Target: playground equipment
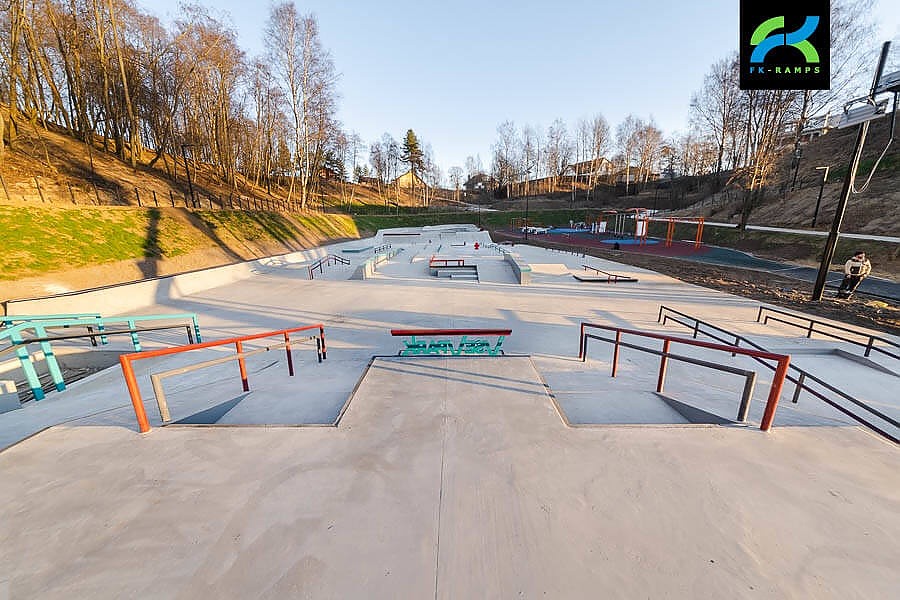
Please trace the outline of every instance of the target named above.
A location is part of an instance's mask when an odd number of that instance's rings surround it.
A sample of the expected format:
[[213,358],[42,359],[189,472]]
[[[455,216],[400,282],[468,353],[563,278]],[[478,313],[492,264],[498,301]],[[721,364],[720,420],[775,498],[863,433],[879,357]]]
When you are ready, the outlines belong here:
[[[755,377],[751,378],[748,372],[724,365],[712,363],[670,353],[671,344],[676,343],[703,348],[748,356],[756,358],[777,361],[777,365],[760,427],[761,431],[768,431],[771,426],[790,363],[790,356],[734,346],[704,342],[689,338],[684,338],[597,324],[582,322],[580,327],[579,360],[586,361],[588,351],[588,339],[594,339],[614,344],[611,376],[615,377],[617,373],[619,352],[621,346],[657,354],[661,357],[656,391],[660,393],[663,391],[668,359],[670,358],[719,370],[745,375],[746,381],[741,403],[738,413],[738,420],[742,421],[746,420]],[[640,337],[663,340],[662,352],[621,341],[622,335],[632,335]],[[614,332],[616,337],[612,340],[585,332],[587,328],[597,329]]]
[[[501,347],[505,337],[511,334],[512,329],[411,329],[407,330],[391,329],[391,335],[395,337],[404,337],[409,339],[403,340],[404,347],[398,352],[398,356],[423,356],[446,355],[456,356],[465,355],[499,356],[503,354]],[[496,337],[496,343],[492,348],[488,341],[482,338],[470,339],[469,336],[483,336]],[[455,345],[451,339],[438,339],[437,336],[460,337],[459,341]],[[416,336],[432,338],[425,340],[421,340]]]
[[[702,239],[705,217],[669,217],[664,221],[667,221],[667,230],[665,243],[665,247],[671,247],[674,236],[677,223],[696,223],[697,227],[695,234],[694,248],[699,249],[702,245]],[[657,219],[649,218],[649,220],[663,220]]]
[[[638,207],[634,208],[629,208],[621,211],[613,210],[609,210],[603,211],[599,221],[596,233],[610,233],[617,238],[633,237],[635,240],[639,240],[642,245],[647,236],[648,209]],[[629,222],[632,218],[635,224],[633,232],[627,232]]]
[[[6,328],[0,332],[0,342],[7,338],[11,346],[0,348],[0,356],[6,353],[15,351],[35,400],[42,400],[45,396],[28,348],[30,344],[39,344],[51,378],[57,391],[65,391],[65,381],[52,347],[52,341],[89,338],[96,347],[96,337],[101,337],[101,343],[105,343],[108,336],[129,334],[135,352],[141,352],[140,333],[144,332],[185,328],[189,343],[201,340],[197,313],[180,313],[178,314],[146,315],[115,317],[105,317],[81,315],[74,318],[44,318],[32,316],[28,320]],[[87,333],[50,336],[48,332],[56,328],[86,327]],[[168,320],[189,320],[189,323],[138,328],[136,323]],[[106,327],[115,324],[125,324],[129,328],[111,330]],[[8,317],[14,321],[24,317]],[[25,337],[29,331],[33,337]]]
[[166,423],[169,419],[168,408],[162,393],[161,378],[237,359],[242,383],[242,389],[246,392],[250,390],[245,361],[246,357],[268,349],[244,353],[243,342],[279,336],[283,336],[284,342],[276,347],[285,348],[289,375],[294,376],[290,334],[305,331],[318,330],[319,334],[316,338],[317,354],[319,364],[327,358],[325,340],[324,327],[322,323],[315,324],[220,340],[138,353],[124,354],[119,357],[120,363],[141,433],[148,433],[151,429],[132,363],[136,361],[221,346],[234,345],[235,349],[234,355],[201,363],[187,367],[161,373],[153,385],[158,399],[163,398],[163,403],[159,406],[161,418]]
[[[677,223],[697,224],[693,248],[698,249],[702,246],[702,239],[704,223],[704,217],[669,217],[665,218],[653,217],[648,209],[637,207],[620,211],[611,210],[603,211],[602,217],[594,231],[599,234],[610,233],[617,238],[633,237],[640,245],[645,245],[649,232],[649,224],[654,221],[667,223],[666,235],[664,244],[667,248],[672,246]],[[634,228],[632,232],[628,231],[629,220],[634,220]]]

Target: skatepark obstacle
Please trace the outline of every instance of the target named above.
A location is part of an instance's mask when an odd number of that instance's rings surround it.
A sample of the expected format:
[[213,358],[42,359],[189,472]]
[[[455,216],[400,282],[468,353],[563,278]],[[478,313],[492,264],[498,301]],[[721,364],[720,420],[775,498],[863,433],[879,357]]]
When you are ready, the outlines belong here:
[[[237,358],[243,391],[250,391],[245,361],[245,354],[243,350],[243,342],[279,336],[283,337],[284,343],[281,347],[285,348],[289,374],[293,376],[293,363],[290,344],[290,334],[305,331],[318,330],[317,342],[317,356],[320,363],[327,358],[325,341],[324,324],[315,324],[213,341],[138,353],[124,354],[119,357],[120,363],[141,433],[149,432],[151,428],[146,412],[132,363],[136,361],[221,346],[234,345],[236,354],[228,359]],[[209,366],[208,362],[203,366]]]
[[[900,422],[881,411],[861,401],[842,390],[794,364],[790,364],[785,379],[796,386],[791,403],[798,404],[801,392],[805,391],[857,422],[895,443],[900,444],[900,438],[887,431],[885,427],[872,422],[870,415],[874,416],[895,428],[900,428]],[[661,305],[657,321],[664,325],[670,320],[693,330],[693,337],[702,334],[725,343],[732,343],[736,346],[741,343],[761,351],[766,351],[765,348],[745,337],[677,310]],[[868,414],[863,415],[809,386],[807,380],[817,384],[829,392],[857,407],[865,410]],[[761,364],[772,370],[777,368],[760,357],[753,357]],[[689,321],[680,320],[680,317]]]
[[[597,324],[582,322],[580,326],[579,359],[584,362],[587,358],[588,340],[593,339],[614,344],[611,376],[616,378],[620,346],[635,347],[630,344],[622,344],[621,335],[631,335],[663,341],[657,387],[657,392],[662,392],[667,368],[667,360],[670,356],[670,345],[675,343],[748,356],[777,361],[776,371],[770,390],[760,427],[761,431],[768,431],[771,427],[790,363],[790,356],[786,355],[700,341],[689,338],[683,338],[655,333]],[[752,394],[752,384],[748,378],[739,412],[745,419],[749,404],[749,399]],[[614,332],[616,337],[612,340],[588,333],[585,329],[597,329]],[[714,369],[727,370],[732,369],[724,365],[717,365]],[[712,366],[714,363],[704,363],[703,366]],[[677,356],[680,361],[687,357]],[[685,362],[693,362],[693,358]]]

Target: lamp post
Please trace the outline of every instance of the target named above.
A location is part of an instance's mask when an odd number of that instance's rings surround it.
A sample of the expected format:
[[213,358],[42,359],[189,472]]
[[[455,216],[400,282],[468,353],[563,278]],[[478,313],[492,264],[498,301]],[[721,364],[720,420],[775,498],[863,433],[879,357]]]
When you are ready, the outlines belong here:
[[794,191],[799,170],[799,168],[802,156],[802,149],[799,145],[799,140],[798,144],[795,148],[793,157],[794,161],[794,172],[791,185],[791,191]]
[[[530,195],[526,194],[525,220],[524,227],[524,238],[527,243],[528,237],[528,228],[529,200],[529,196]],[[515,177],[522,175],[527,176],[531,171],[535,164],[532,164],[523,171],[515,175]]]
[[811,227],[815,228],[822,198],[825,183],[826,183],[829,172],[830,166],[825,166],[823,167],[815,167],[816,170],[823,170],[823,175],[820,184],[820,189],[817,200]]
[[573,165],[572,188],[572,192],[571,209],[574,209],[574,205],[576,196],[576,182],[578,173],[577,171],[577,167]]
[[193,208],[195,202],[195,198],[194,189],[192,184],[192,180],[186,152],[186,148],[193,147],[196,145],[192,144],[181,144],[181,150],[183,159],[185,163],[185,167],[191,198],[191,203]]

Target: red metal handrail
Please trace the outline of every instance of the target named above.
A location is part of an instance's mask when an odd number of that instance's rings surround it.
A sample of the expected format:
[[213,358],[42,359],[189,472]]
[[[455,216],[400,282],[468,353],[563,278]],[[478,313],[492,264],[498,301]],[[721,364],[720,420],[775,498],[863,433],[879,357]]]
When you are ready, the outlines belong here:
[[[432,256],[428,265],[435,268],[440,267],[447,267],[451,266],[460,267],[466,266],[464,259],[440,258]],[[449,263],[453,263],[452,265]]]
[[390,329],[391,336],[414,336],[437,335],[496,335],[507,336],[511,334],[512,329],[410,329],[406,330],[396,329]]
[[[132,364],[134,361],[182,353],[202,349],[226,345],[234,344],[238,356],[243,354],[243,342],[281,335],[284,338],[289,374],[293,376],[293,363],[290,344],[290,334],[303,331],[318,329],[319,333],[317,339],[317,353],[319,362],[327,358],[323,323],[316,324],[261,333],[175,347],[119,355],[119,360],[136,415],[140,432],[145,433],[151,429]],[[249,391],[249,385],[244,357],[240,356],[238,360],[240,374],[244,391]]]
[[582,322],[580,328],[579,359],[586,361],[587,340],[585,332],[585,328],[594,328],[615,332],[614,351],[611,376],[615,377],[617,372],[619,349],[622,333],[655,339],[663,340],[663,354],[660,361],[659,381],[664,377],[667,363],[667,356],[671,343],[678,343],[736,354],[744,355],[756,358],[778,361],[761,423],[760,429],[766,432],[770,429],[788,370],[790,362],[790,356],[734,346],[705,342],[689,338],[684,338],[611,326]]

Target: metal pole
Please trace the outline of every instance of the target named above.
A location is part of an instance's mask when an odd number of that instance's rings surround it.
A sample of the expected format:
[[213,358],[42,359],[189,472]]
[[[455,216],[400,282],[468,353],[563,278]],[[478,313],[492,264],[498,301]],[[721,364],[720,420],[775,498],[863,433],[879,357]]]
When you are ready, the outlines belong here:
[[824,167],[816,167],[816,170],[823,170],[823,176],[820,183],[820,189],[817,200],[815,208],[814,215],[811,226],[813,228],[815,228],[822,198],[825,183],[826,183],[830,167],[826,166]]
[[144,433],[149,432],[151,428],[149,422],[142,400],[139,387],[130,360],[123,355],[120,355],[119,359],[128,391],[132,401],[139,427],[139,432]]
[[[832,225],[826,244],[811,299],[813,301],[821,301],[826,283],[829,268],[834,256],[842,222],[853,186],[869,126],[869,121],[865,121],[860,125],[853,154],[851,160],[848,171],[845,177],[841,194]],[[877,85],[882,73],[890,46],[890,42],[885,41],[870,91],[869,98],[872,99]]]
[[529,202],[529,198],[530,197],[526,196],[525,220],[524,229],[524,238],[527,243],[528,237],[528,224]]

